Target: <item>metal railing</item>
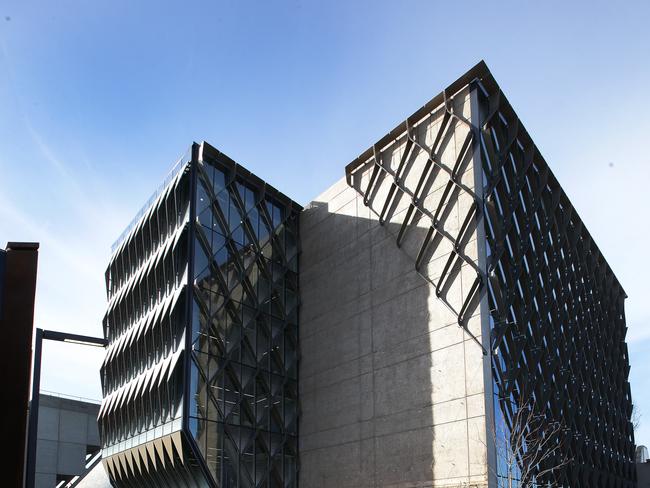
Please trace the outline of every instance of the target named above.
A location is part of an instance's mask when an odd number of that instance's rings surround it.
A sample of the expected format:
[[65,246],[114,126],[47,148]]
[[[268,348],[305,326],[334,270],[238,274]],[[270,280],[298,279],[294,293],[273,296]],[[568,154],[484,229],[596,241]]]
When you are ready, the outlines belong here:
[[40,392],[41,395],[46,395],[55,397],[59,398],[75,400],[90,403],[97,404],[101,404],[101,400],[97,399],[73,395],[64,393],[45,390],[41,389]]
[[183,156],[176,161],[163,181],[136,214],[134,217],[124,230],[112,245],[111,248],[111,252],[114,252],[127,236],[133,228],[147,211],[157,198],[163,191],[169,183],[172,180],[191,158],[191,147]]

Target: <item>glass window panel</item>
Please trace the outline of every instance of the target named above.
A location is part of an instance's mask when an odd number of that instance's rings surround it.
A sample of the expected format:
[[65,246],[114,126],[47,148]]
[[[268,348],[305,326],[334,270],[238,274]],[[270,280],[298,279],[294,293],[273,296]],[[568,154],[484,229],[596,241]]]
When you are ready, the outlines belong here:
[[283,213],[282,209],[273,203],[267,201],[266,204],[268,213],[272,220],[272,225],[274,229],[278,228],[282,221]]
[[215,195],[219,195],[226,186],[226,177],[225,173],[221,170],[215,167],[213,175],[213,190]]
[[241,216],[236,204],[235,200],[231,197],[229,200],[229,208],[228,221],[231,232],[235,230],[239,226],[241,225],[242,221]]
[[232,323],[226,332],[226,351],[228,358],[239,362],[240,358],[241,327]]
[[192,307],[192,342],[198,350],[203,350],[202,344],[205,340],[207,333],[207,327],[208,319],[206,313],[202,309],[202,308],[197,302],[195,297]]
[[223,191],[217,195],[217,204],[222,214],[222,216],[227,224],[229,218],[230,196],[228,191]]
[[264,369],[268,370],[269,364],[269,355],[270,339],[269,334],[266,323],[260,318],[258,321],[258,325],[256,330],[257,346],[257,360],[260,367]]
[[269,228],[270,223],[267,223],[267,219],[263,217],[263,212],[258,211],[259,216],[258,223],[258,241],[261,247],[268,241],[270,233]]
[[226,280],[229,290],[231,290],[240,282],[241,278],[240,274],[239,269],[233,261],[230,261],[226,266],[225,272],[226,274]]
[[257,288],[258,302],[260,304],[266,304],[270,295],[271,286],[268,280],[264,276],[260,275]]
[[241,404],[242,406],[242,415],[241,424],[253,427],[255,424],[255,409],[256,405],[255,386],[255,376],[256,370],[252,367],[242,366],[241,376],[242,392]]
[[242,225],[238,225],[238,226],[231,230],[231,237],[236,244],[238,244],[237,249],[240,250],[249,243],[249,239],[247,238],[246,234]]
[[241,303],[243,296],[244,291],[242,282],[240,281],[236,281],[234,288],[230,291],[231,299],[236,301],[239,303]]
[[223,462],[222,487],[229,488],[236,488],[238,485],[238,471],[239,455],[235,444],[231,436],[224,433],[222,438],[223,452]]
[[190,431],[198,446],[200,451],[204,458],[207,456],[207,423],[204,419],[193,417],[189,417],[189,425]]
[[256,467],[255,472],[255,479],[258,486],[268,479],[268,454],[267,452],[269,443],[268,440],[268,433],[257,436],[259,437],[255,445],[255,463]]
[[249,188],[247,188],[246,191],[246,199],[245,206],[247,211],[248,211],[254,207],[256,198],[255,197],[255,192]]
[[199,222],[204,228],[212,230],[213,225],[212,220],[212,212],[210,206],[200,211],[197,208],[198,220]]
[[271,408],[268,381],[269,383],[268,373],[261,372],[258,376],[256,386],[256,423],[258,428],[263,430],[268,431],[270,426],[269,422],[270,408]]
[[224,412],[226,424],[239,425],[240,407],[240,392],[237,378],[238,372],[233,370],[233,368],[240,368],[232,363],[226,368],[226,372],[224,375]]
[[208,265],[209,261],[205,251],[202,245],[197,238],[195,240],[195,250],[194,255],[195,259],[194,264],[195,278],[200,276],[205,277],[205,271]]
[[262,254],[266,259],[270,260],[274,258],[274,250],[271,238],[265,241],[265,242],[262,246]]
[[286,250],[286,255],[287,259],[293,258],[297,253],[297,241],[295,236],[293,232],[287,231],[285,234],[286,242],[285,240]]
[[249,188],[243,184],[237,181],[236,185],[238,192],[239,196],[244,207],[246,214],[254,206],[255,202],[254,192]]
[[[190,382],[190,416],[194,416],[200,418],[206,418],[206,381],[204,375],[200,370],[200,366],[193,360],[191,361]],[[195,355],[203,356],[200,352]],[[199,358],[199,364],[201,361]]]
[[255,333],[255,329],[246,328],[244,331],[244,336],[242,340],[241,356],[241,360],[243,364],[255,367],[257,363],[255,352],[255,346],[256,342]]
[[298,301],[297,294],[292,291],[289,289],[285,289],[285,308],[287,312],[293,310],[298,305]]
[[255,321],[256,313],[255,309],[248,305],[242,304],[241,311],[242,309],[242,325],[246,328],[250,328],[254,329],[256,325]]
[[255,430],[250,428],[242,428],[241,429],[241,463],[242,483],[244,487],[254,486],[255,474]]
[[225,277],[225,268],[226,268],[230,258],[230,254],[227,246],[225,245],[219,247],[213,246],[213,248],[218,250],[214,254],[213,258],[218,267],[221,269]]
[[293,399],[285,397],[284,402],[284,425],[287,432],[291,434],[297,434],[297,401]]
[[221,249],[226,243],[226,239],[218,227],[212,232],[212,247],[213,253],[215,249],[216,250]]
[[296,475],[296,459],[293,455],[285,453],[284,458],[284,484],[285,488],[294,488],[297,486]]
[[205,209],[210,207],[210,198],[200,178],[199,178],[198,182],[196,186],[196,213],[199,214]]
[[[222,170],[206,166],[204,170],[210,178],[216,200],[211,211],[206,182],[199,182],[197,193],[197,219],[208,243],[207,247],[195,242],[194,278],[199,286],[192,308],[191,329],[199,358],[193,366],[191,386],[193,393],[188,400],[193,417],[190,421],[190,431],[199,444],[216,484],[241,487],[296,486],[296,452],[283,447],[282,435],[295,433],[297,428],[296,370],[297,358],[298,259],[297,222],[295,217],[283,222],[287,208],[270,199],[256,205],[256,192],[243,180],[226,185],[228,177]],[[150,298],[170,282],[168,275],[174,276],[184,271],[183,253],[175,251],[170,269],[146,282],[132,307],[117,308],[114,315],[126,317],[146,311]],[[175,375],[171,385],[164,384],[157,396],[142,403],[143,410],[151,409],[151,403],[181,402],[183,379]],[[171,344],[183,329],[182,313],[166,329],[144,339],[152,342],[144,351],[156,351],[158,343]],[[135,241],[133,247],[140,260],[167,227],[164,217],[160,223],[165,229],[149,230],[155,234]],[[172,213],[187,205],[176,199],[171,205]],[[121,270],[111,271],[111,281],[121,279]],[[138,418],[138,414],[123,412],[125,418]],[[215,421],[209,422],[197,417],[202,416]],[[235,429],[236,425],[242,427],[240,435]],[[260,247],[249,245],[254,239]],[[272,442],[271,431],[278,435]],[[272,448],[276,456],[268,458]]]
[[210,370],[210,376],[208,402],[207,418],[212,421],[223,421],[224,403],[224,372],[222,360],[219,360],[214,363]]
[[248,215],[248,219],[255,235],[255,240],[259,243],[261,234],[260,231],[259,212],[257,207],[252,207],[249,211]]

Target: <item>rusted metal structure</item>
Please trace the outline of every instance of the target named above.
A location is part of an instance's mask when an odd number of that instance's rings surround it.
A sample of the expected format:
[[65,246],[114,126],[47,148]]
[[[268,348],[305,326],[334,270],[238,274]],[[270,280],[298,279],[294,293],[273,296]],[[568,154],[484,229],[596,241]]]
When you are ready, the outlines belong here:
[[7,381],[4,387],[5,403],[1,429],[10,448],[4,457],[7,486],[23,486],[25,473],[25,454],[30,378],[34,309],[39,243],[8,242],[5,250],[0,250],[0,322],[5,348],[0,357],[0,370],[13,381]]

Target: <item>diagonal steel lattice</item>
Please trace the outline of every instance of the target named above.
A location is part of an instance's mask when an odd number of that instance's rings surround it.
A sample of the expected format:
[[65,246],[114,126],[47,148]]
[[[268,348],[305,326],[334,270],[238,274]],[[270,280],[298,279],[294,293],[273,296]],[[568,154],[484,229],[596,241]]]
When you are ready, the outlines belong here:
[[[491,358],[496,411],[510,430],[519,400],[528,399],[535,407],[535,415],[564,426],[557,441],[561,447],[538,468],[538,473],[558,465],[538,481],[576,488],[635,486],[633,426],[630,421],[632,405],[628,379],[629,361],[625,341],[624,292],[567,197],[485,65],[481,62],[346,167],[348,183],[357,190],[382,225],[398,225],[395,241],[413,260],[416,271],[431,284],[437,297],[453,312],[460,326],[475,339],[466,323],[487,296],[491,334],[489,350],[480,345]],[[462,266],[472,269],[475,277],[470,287],[462,288],[460,305],[450,303],[445,293],[458,281]],[[462,223],[456,233],[449,232],[445,217],[463,196],[471,201],[458,216]],[[428,273],[427,266],[442,241],[451,244],[440,274]],[[475,235],[484,235],[486,252],[482,263],[471,256],[467,244]],[[435,120],[437,131],[430,144],[425,144],[417,129],[425,121]],[[433,202],[426,196],[435,180],[443,183],[442,195]],[[404,240],[417,227],[428,229],[423,237],[415,232],[416,241],[405,250]],[[444,153],[455,152],[442,142],[461,135],[452,161]],[[464,170],[471,165],[475,178],[463,183]],[[457,101],[472,98],[469,115]],[[426,162],[414,165],[413,160],[424,155]]]
[[193,145],[187,157],[182,159],[118,242],[106,274],[109,303],[104,321],[104,332],[109,344],[102,370],[104,398],[99,415],[104,464],[114,486],[208,486],[229,487],[296,486],[298,468],[297,437],[298,397],[298,214],[302,208],[205,142]]
[[243,175],[243,168],[226,166],[217,153],[210,158],[205,150],[201,163],[197,165],[197,183],[194,255],[194,293],[192,339],[190,429],[217,486],[295,486],[297,467],[297,389],[298,247],[297,208],[273,198],[267,191],[266,186]]
[[625,342],[624,291],[569,200],[493,78],[486,75],[476,84],[481,103],[481,158],[486,181],[484,210],[488,252],[487,287],[493,335],[491,344],[497,401],[507,423],[512,421],[514,408],[524,399],[532,399],[537,414],[564,427],[557,441],[561,449],[539,469],[549,469],[566,459],[570,461],[541,480],[573,487],[634,487],[635,481],[633,426],[630,421],[632,407],[629,381],[629,358]]
[[[444,93],[430,102],[346,168],[348,183],[363,196],[364,202],[378,218],[380,224],[390,223],[398,227],[395,237],[397,247],[404,249],[413,262],[416,272],[431,284],[436,296],[455,316],[458,323],[487,355],[487,351],[468,326],[468,320],[476,311],[485,283],[485,274],[467,246],[475,238],[476,222],[482,211],[482,198],[475,192],[473,178],[470,184],[466,179],[467,172],[472,172],[471,164],[473,149],[477,142],[477,133],[465,115],[455,106],[454,101]],[[460,283],[460,271],[464,265],[473,270],[471,285],[460,291],[462,298],[460,304],[452,303],[450,291]],[[418,129],[427,117],[434,120],[437,129],[431,143],[426,145],[424,135]],[[469,203],[459,210],[459,225],[455,224],[452,211],[463,197]],[[393,156],[386,149],[393,146],[401,153],[395,168]],[[443,258],[445,265],[430,270],[430,262]],[[459,136],[462,142],[454,149],[449,141]],[[413,233],[415,227],[428,229],[424,235]],[[413,242],[405,246],[408,235],[413,235]],[[453,161],[443,161],[449,153]]]

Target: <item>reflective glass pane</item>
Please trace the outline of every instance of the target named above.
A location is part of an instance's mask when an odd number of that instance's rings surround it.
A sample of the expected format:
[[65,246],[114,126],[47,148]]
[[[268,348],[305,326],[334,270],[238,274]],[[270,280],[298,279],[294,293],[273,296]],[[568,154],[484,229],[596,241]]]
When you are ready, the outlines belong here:
[[205,427],[200,435],[198,421],[190,423],[194,436],[203,435],[205,450],[200,453],[209,460],[210,471],[220,485],[246,487],[293,486],[295,478],[295,450],[285,450],[285,433],[294,433],[297,428],[297,400],[295,396],[298,291],[297,262],[297,218],[285,220],[285,214],[292,211],[271,196],[255,205],[258,194],[257,181],[248,181],[239,173],[237,181],[230,181],[219,165],[210,172],[215,199],[212,209],[207,205],[204,214],[197,214],[197,235],[205,236],[203,248],[197,248],[193,271],[197,278],[196,299],[201,308],[193,311],[192,333],[197,345],[194,349],[203,353],[196,362],[201,373],[191,386],[201,402],[194,398],[192,408],[220,428]]

